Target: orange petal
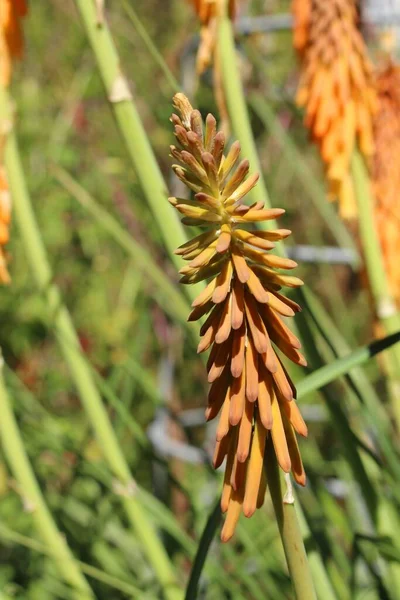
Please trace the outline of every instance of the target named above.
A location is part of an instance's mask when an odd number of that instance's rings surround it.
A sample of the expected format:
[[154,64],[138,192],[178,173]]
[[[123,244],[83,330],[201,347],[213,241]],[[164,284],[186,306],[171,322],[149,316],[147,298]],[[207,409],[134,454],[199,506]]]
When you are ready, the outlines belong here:
[[243,512],[246,517],[250,517],[255,511],[257,507],[258,496],[263,469],[264,454],[267,431],[262,424],[259,417],[257,416],[251,449],[250,457],[248,465],[244,500],[243,505]]

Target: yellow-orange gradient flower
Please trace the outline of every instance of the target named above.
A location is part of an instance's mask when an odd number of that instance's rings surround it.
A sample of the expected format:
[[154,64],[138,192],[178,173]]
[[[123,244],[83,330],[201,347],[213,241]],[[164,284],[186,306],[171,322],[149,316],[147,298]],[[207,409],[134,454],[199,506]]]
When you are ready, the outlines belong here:
[[[20,19],[26,14],[27,6],[25,0],[0,0],[0,85],[7,87],[10,82],[12,70],[12,63],[14,59],[22,57],[23,41]],[[11,215],[11,205],[7,179],[4,167],[2,166],[5,141],[7,132],[3,130],[0,134],[0,283],[10,283],[10,277],[7,268],[7,256],[4,248],[9,240],[9,227]]]
[[23,47],[23,39],[20,21],[27,11],[27,5],[25,0],[0,0],[0,83],[4,86],[8,86],[10,81],[12,68],[12,63],[15,58],[21,58]]
[[290,235],[290,230],[281,229],[262,231],[251,229],[251,225],[261,221],[272,220],[284,213],[283,209],[266,209],[259,203],[249,206],[243,203],[245,196],[257,184],[258,174],[249,175],[249,161],[239,159],[240,145],[235,141],[225,153],[225,135],[216,131],[216,119],[209,113],[204,126],[199,111],[193,109],[185,96],[178,94],[174,97],[174,105],[181,115],[172,114],[172,121],[178,146],[171,146],[171,154],[181,164],[173,166],[174,173],[194,192],[194,200],[170,198],[171,203],[183,216],[182,223],[191,226],[204,227],[205,231],[180,247],[176,252],[189,263],[181,269],[181,282],[187,284],[208,280],[208,285],[193,303],[189,320],[193,321],[204,318],[198,352],[210,351],[207,366],[210,387],[206,412],[207,421],[219,416],[213,462],[216,469],[227,457],[221,507],[227,514],[221,537],[224,542],[232,536],[241,511],[249,518],[263,503],[266,486],[263,463],[266,438],[271,435],[278,463],[285,472],[292,472],[296,481],[304,486],[305,476],[295,433],[307,436],[307,429],[295,401],[296,392],[282,361],[282,354],[300,366],[307,364],[299,351],[300,342],[286,325],[285,318],[293,316],[301,308],[281,293],[281,287],[296,287],[303,284],[297,277],[279,273],[276,269],[292,269],[297,265],[294,261],[271,254],[275,242]]
[[[222,8],[223,0],[190,0],[198,16],[201,23],[200,42],[197,57],[197,70],[200,75],[209,67],[212,62],[216,43],[217,29],[217,20]],[[233,19],[235,16],[237,0],[229,0],[228,7],[229,16]]]
[[377,76],[378,108],[374,123],[375,151],[372,170],[373,189],[375,198],[375,216],[388,278],[392,294],[400,307],[400,203],[399,198],[400,182],[400,67],[390,62]]
[[358,27],[357,0],[293,0],[294,30],[294,44],[301,59],[301,75],[297,97],[298,104],[306,109],[305,122],[311,133],[312,138],[318,145],[325,165],[330,199],[339,199],[339,208],[343,218],[352,218],[356,216],[356,201],[349,170],[352,153],[357,141],[363,154],[368,158],[373,152],[372,120],[376,107],[376,97],[372,76],[371,66],[367,56],[366,48]]

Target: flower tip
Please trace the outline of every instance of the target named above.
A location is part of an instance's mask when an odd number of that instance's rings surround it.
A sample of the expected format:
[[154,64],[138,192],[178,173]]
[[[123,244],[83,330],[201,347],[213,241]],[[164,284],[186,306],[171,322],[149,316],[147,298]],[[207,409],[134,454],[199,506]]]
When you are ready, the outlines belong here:
[[227,498],[223,496],[222,496],[220,504],[221,511],[224,515],[227,511],[229,506],[229,497]]
[[295,479],[296,483],[297,483],[302,486],[305,487],[307,478],[306,479],[306,475],[304,471],[303,471],[299,474],[294,474]]
[[201,155],[201,156],[203,163],[206,163],[211,165],[214,161],[214,159],[213,155],[209,152],[203,152]]
[[173,98],[173,106],[180,112],[182,119],[183,124],[188,130],[190,127],[190,118],[193,108],[189,100],[183,93],[179,92],[179,93],[175,94]]
[[237,454],[237,459],[239,463],[243,463],[247,460],[249,453],[249,451],[247,450],[245,451],[238,451]]
[[234,427],[239,424],[239,423],[241,419],[241,414],[236,413],[232,411],[231,412],[229,418],[229,423]]
[[206,119],[206,127],[213,128],[211,127],[215,127],[217,122],[216,121],[215,117],[210,113],[208,113]]
[[247,502],[245,501],[243,505],[243,513],[246,518],[248,518],[252,517],[255,512],[256,508],[256,504],[255,506],[254,502]]
[[233,537],[234,531],[230,530],[225,530],[225,525],[222,531],[220,538],[222,542],[222,543],[226,543]]

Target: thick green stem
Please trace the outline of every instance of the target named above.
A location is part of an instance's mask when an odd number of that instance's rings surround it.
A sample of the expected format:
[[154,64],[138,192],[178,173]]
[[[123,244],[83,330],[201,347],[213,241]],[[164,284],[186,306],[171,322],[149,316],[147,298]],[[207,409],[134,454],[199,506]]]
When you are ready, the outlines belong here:
[[46,545],[61,575],[67,584],[72,586],[74,598],[81,600],[93,598],[93,594],[65,540],[64,536],[59,532],[45,501],[28,458],[13,411],[3,379],[1,364],[0,371],[0,428],[1,440],[5,455],[12,471],[19,485],[25,503],[31,507],[32,519],[42,539]]
[[[374,221],[373,201],[370,181],[364,161],[359,152],[354,152],[352,160],[352,173],[357,196],[359,219],[359,229],[366,268],[371,291],[374,300],[376,314],[385,331],[389,335],[400,329],[400,314],[397,310],[394,300],[391,294],[387,278],[377,230]],[[392,407],[398,430],[400,430],[400,346],[396,345],[391,351],[388,363],[388,372],[391,382]]]
[[283,499],[281,486],[280,473],[276,458],[271,436],[269,436],[267,443],[265,462],[268,485],[281,537],[286,558],[297,600],[316,600],[316,596],[301,532],[297,518],[294,503],[285,503]]
[[[99,24],[97,18],[94,0],[76,0],[76,4],[80,13],[88,37],[96,58],[99,71],[122,138],[124,142],[138,179],[154,218],[160,230],[164,243],[170,257],[177,267],[181,268],[181,259],[174,254],[176,247],[188,240],[176,213],[167,202],[168,192],[161,172],[150,144],[149,139],[134,102],[126,79],[110,32],[106,22]],[[199,285],[185,286],[185,291],[193,300],[203,287]]]
[[[67,308],[63,304],[58,288],[52,283],[53,276],[33,210],[26,185],[15,136],[12,130],[8,136],[5,151],[5,161],[14,207],[14,213],[34,279],[47,304],[49,324],[53,329],[72,376],[85,410],[101,447],[104,458],[126,494],[123,501],[129,520],[145,551],[163,590],[165,597],[171,600],[179,599],[181,594],[176,587],[175,577],[171,563],[152,525],[134,495],[133,479],[126,461],[93,378],[92,373],[80,348],[79,340]],[[3,90],[0,95],[0,114],[10,116],[10,101]]]
[[[108,27],[105,21],[99,25],[94,0],[76,0],[76,4],[82,19],[88,37],[96,58],[100,74],[120,132],[140,183],[151,209],[160,228],[164,243],[172,257],[175,248],[186,240],[183,229],[175,212],[171,208],[166,200],[168,193],[161,173],[150,145],[148,137],[132,98],[128,83],[123,73],[119,58]],[[179,257],[175,257],[176,265],[180,265]],[[170,234],[174,230],[174,237]]]
[[[252,171],[256,171],[261,175],[257,185],[251,190],[250,195],[253,202],[264,202],[268,206],[270,202],[269,196],[262,173],[262,170],[252,132],[249,118],[242,84],[239,71],[236,64],[237,58],[232,25],[229,18],[226,16],[221,17],[218,32],[219,54],[221,62],[222,75],[225,97],[232,126],[235,135],[240,141],[243,155],[249,160]],[[268,221],[268,228],[274,228],[274,221]]]

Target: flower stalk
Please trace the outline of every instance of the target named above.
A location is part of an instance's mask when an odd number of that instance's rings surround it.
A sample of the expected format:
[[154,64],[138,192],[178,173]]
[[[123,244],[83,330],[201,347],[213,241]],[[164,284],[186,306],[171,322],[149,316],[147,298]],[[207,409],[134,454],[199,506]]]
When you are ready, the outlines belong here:
[[316,600],[316,595],[303,540],[299,524],[296,516],[294,499],[290,502],[283,500],[281,479],[277,464],[274,458],[274,450],[270,439],[268,440],[266,450],[266,470],[268,485],[278,525],[289,570],[292,580],[297,600]]
[[[127,80],[122,70],[121,63],[105,18],[99,26],[94,0],[76,0],[76,4],[86,31],[89,41],[94,52],[101,77],[122,138],[144,194],[160,230],[165,246],[169,252],[170,256],[174,256],[175,245],[185,241],[185,236],[178,220],[173,212],[169,210],[165,200],[167,193],[166,186],[153,152],[147,135],[132,97]],[[170,234],[171,230],[175,231],[175,239]]]
[[[400,330],[400,314],[397,309],[386,274],[384,261],[374,218],[374,210],[370,178],[362,156],[356,151],[352,159],[352,172],[358,205],[358,213],[359,231],[369,283],[374,302],[376,314],[387,336]],[[399,402],[400,390],[400,345],[395,345],[388,355],[388,371],[393,413],[398,430],[400,430],[400,406]]]

